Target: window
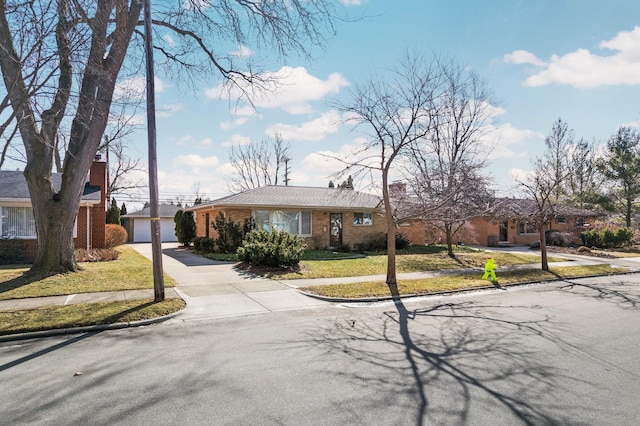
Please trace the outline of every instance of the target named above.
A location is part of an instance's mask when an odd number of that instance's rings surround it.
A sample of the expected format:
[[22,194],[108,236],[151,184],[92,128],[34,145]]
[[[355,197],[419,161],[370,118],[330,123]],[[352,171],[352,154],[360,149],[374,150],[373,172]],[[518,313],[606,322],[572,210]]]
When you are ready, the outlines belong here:
[[257,229],[269,232],[272,230],[282,230],[294,235],[300,235],[302,236],[311,235],[311,212],[294,210],[273,211],[265,210],[257,210],[252,212],[255,223]]
[[584,227],[585,225],[585,219],[583,217],[579,217],[577,218],[576,219],[576,227]]
[[0,207],[1,218],[0,225],[0,236],[7,238],[35,238],[36,236],[35,220],[33,215],[33,211],[31,207]]
[[566,218],[564,217],[557,217],[556,220],[558,224],[566,224]]
[[354,217],[353,224],[356,225],[372,225],[373,223],[373,217],[372,213],[368,212],[370,213],[354,213]]
[[538,233],[538,228],[536,224],[531,222],[519,222],[518,227],[519,234],[533,234]]

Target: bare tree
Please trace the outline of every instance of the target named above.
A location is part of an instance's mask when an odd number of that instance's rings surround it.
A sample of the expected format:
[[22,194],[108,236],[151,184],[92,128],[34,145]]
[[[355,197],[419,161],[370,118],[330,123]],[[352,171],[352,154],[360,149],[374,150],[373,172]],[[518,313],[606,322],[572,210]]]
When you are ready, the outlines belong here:
[[[8,98],[15,115],[27,160],[24,172],[30,191],[38,239],[38,249],[31,273],[42,275],[77,270],[73,252],[73,227],[86,175],[99,148],[107,125],[115,87],[125,63],[130,65],[132,72],[139,72],[142,55],[141,33],[137,31],[143,2],[136,0],[89,1],[85,0],[32,1],[2,0],[0,4],[0,67]],[[246,93],[256,84],[267,85],[264,77],[249,64],[218,50],[249,43],[283,56],[290,51],[307,54],[307,44],[322,44],[326,30],[332,31],[332,21],[336,16],[336,4],[327,0],[304,2],[281,0],[258,2],[227,0],[216,2],[187,0],[178,2],[160,2],[154,12],[153,23],[159,34],[155,48],[165,57],[161,64],[167,72],[181,70],[181,79],[189,81],[200,76],[218,75]],[[66,116],[70,122],[65,140],[67,145],[62,164],[62,182],[59,191],[54,188],[51,177],[60,130],[67,128],[63,123]]]
[[285,171],[289,161],[289,155],[290,145],[284,143],[280,135],[276,134],[273,139],[263,139],[260,143],[246,145],[232,146],[229,156],[229,161],[234,171],[234,177],[228,182],[229,190],[235,193],[245,191],[267,185],[277,185],[281,182],[284,182],[280,175]]
[[411,166],[407,175],[414,197],[414,202],[418,201],[422,219],[434,225],[445,233],[449,256],[455,258],[452,247],[453,238],[469,218],[487,213],[491,207],[492,194],[489,188],[489,180],[480,173],[486,166],[487,151],[482,139],[494,117],[487,87],[477,74],[456,63],[451,62],[440,66],[440,72],[444,78],[443,91],[437,99],[435,107],[430,110],[431,131],[422,139],[411,146],[408,155]]
[[535,159],[532,164],[533,168],[526,181],[519,182],[526,195],[535,201],[535,210],[534,217],[539,233],[541,256],[541,270],[548,270],[547,250],[546,245],[545,227],[555,215],[557,204],[562,201],[563,193],[562,188],[568,174],[566,167],[566,154],[573,141],[572,132],[566,123],[559,119],[553,124],[550,135],[545,140],[545,150],[542,156]]
[[408,55],[392,72],[390,81],[373,78],[364,84],[354,86],[351,92],[351,100],[347,102],[337,103],[336,107],[358,128],[363,129],[367,137],[367,142],[359,153],[355,154],[362,159],[349,164],[343,159],[335,158],[347,164],[342,173],[356,176],[365,172],[381,173],[383,202],[386,213],[387,231],[387,270],[386,281],[393,294],[397,294],[395,246],[396,224],[390,199],[389,188],[389,175],[395,160],[419,141],[426,137],[431,130],[432,109],[441,89],[442,79],[434,63],[426,63],[423,58]]

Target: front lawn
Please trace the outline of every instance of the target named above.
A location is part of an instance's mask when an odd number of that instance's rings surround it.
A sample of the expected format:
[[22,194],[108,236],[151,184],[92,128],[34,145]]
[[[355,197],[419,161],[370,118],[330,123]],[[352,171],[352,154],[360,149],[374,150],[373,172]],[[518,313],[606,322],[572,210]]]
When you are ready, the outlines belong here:
[[181,299],[175,298],[156,303],[149,299],[94,303],[60,306],[42,307],[37,309],[0,311],[0,335],[55,329],[129,322],[161,317],[185,308],[185,302]]
[[[626,269],[613,268],[609,265],[592,265],[551,268],[549,272],[538,269],[524,270],[517,270],[498,273],[498,281],[501,286],[505,286],[530,282],[549,281],[579,277],[605,275],[626,272]],[[417,280],[398,280],[398,295],[424,295],[443,292],[456,291],[478,288],[494,287],[489,281],[481,279],[482,272],[439,276]],[[303,287],[299,289],[308,293],[331,298],[349,299],[370,298],[383,298],[392,297],[391,291],[384,281],[366,282]]]
[[[446,248],[445,252],[426,254],[404,254],[400,251],[396,257],[396,269],[398,273],[429,271],[448,269],[483,268],[488,259],[493,257],[499,267],[508,266],[540,263],[540,256],[524,253],[483,251],[475,249],[457,253],[455,259],[450,258],[446,253]],[[376,275],[386,274],[387,260],[387,255],[372,255],[365,258],[328,261],[301,261],[300,271],[294,272],[283,270],[269,271],[268,276],[275,279],[296,279],[319,278],[346,277]],[[567,260],[551,257],[548,262]]]
[[[82,270],[74,273],[60,274],[35,281],[25,273],[29,270],[29,266],[0,266],[0,300],[73,294],[81,293],[140,289],[153,289],[153,273],[152,262],[128,246],[120,246],[116,248],[121,254],[117,261],[80,263]],[[172,287],[176,285],[175,281],[165,274],[164,279],[165,287]]]

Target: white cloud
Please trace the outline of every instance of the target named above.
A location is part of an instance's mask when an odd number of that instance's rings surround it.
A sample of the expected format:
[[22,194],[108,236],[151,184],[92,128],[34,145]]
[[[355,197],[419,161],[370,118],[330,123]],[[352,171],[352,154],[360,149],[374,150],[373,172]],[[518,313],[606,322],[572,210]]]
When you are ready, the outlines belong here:
[[166,41],[170,46],[174,47],[176,44],[174,39],[168,34],[166,34],[162,36],[162,39]]
[[293,125],[278,123],[268,128],[265,133],[271,136],[278,134],[285,140],[308,141],[318,141],[324,139],[326,135],[337,132],[341,119],[340,115],[337,111],[333,110],[325,113],[316,119],[297,125]]
[[194,138],[190,135],[184,135],[177,139],[176,144],[179,146],[189,146],[193,144]]
[[517,64],[528,64],[538,66],[543,66],[547,64],[533,54],[524,50],[517,50],[509,54],[504,55],[503,60],[506,62]]
[[248,57],[253,55],[253,53],[248,47],[244,45],[240,45],[236,51],[232,52],[232,55],[237,57],[244,58]]
[[[132,98],[142,99],[146,97],[146,78],[142,76],[138,76],[130,79],[124,80],[116,83],[114,90],[114,100],[134,99]],[[162,93],[164,90],[164,84],[162,80],[155,76],[154,80],[155,94]]]
[[[293,115],[308,113],[313,110],[309,102],[321,100],[328,95],[338,93],[344,87],[350,85],[340,73],[332,73],[325,81],[309,74],[307,70],[303,67],[294,68],[286,66],[275,72],[265,73],[260,76],[267,81],[263,86],[251,85],[240,78],[234,82],[247,93],[255,106],[266,108],[280,108]],[[204,91],[206,96],[213,99],[230,99],[237,100],[243,97],[242,90],[235,86],[222,84]]]
[[537,58],[528,52],[518,51],[512,53],[511,62],[518,58],[524,62],[543,67],[543,69],[528,77],[524,82],[525,86],[537,87],[555,83],[567,85],[582,89],[617,85],[640,85],[640,26],[636,26],[632,31],[621,31],[613,39],[602,41],[598,48],[612,50],[614,53],[606,56],[595,54],[586,49],[581,48],[563,55],[553,55],[548,62],[533,63]]
[[156,116],[160,118],[165,118],[169,117],[175,113],[175,112],[180,111],[184,109],[184,105],[180,103],[175,103],[177,104],[169,104],[161,105],[156,111]]
[[243,145],[250,145],[252,142],[251,138],[244,136],[236,134],[234,135],[233,135],[227,140],[222,143],[222,147],[227,147]]
[[355,6],[360,5],[362,4],[362,0],[341,0],[341,3],[346,6]]
[[213,140],[210,138],[203,138],[198,142],[198,146],[202,148],[210,148],[213,144]]
[[634,127],[632,128],[640,127],[640,120],[633,120],[635,121],[626,122],[619,125],[621,126],[616,127],[615,130],[617,131],[619,127]]
[[218,158],[215,156],[205,157],[193,154],[189,154],[176,157],[171,164],[176,168],[180,168],[182,166],[186,166],[190,168],[192,174],[198,174],[199,170],[212,168],[217,166],[219,162]]
[[248,117],[241,117],[234,120],[226,121],[220,123],[220,128],[225,131],[233,129],[238,127],[244,124],[248,121]]
[[522,182],[526,183],[529,180],[530,176],[530,171],[527,171],[523,169],[517,168],[511,168],[508,173],[509,177],[515,182]]
[[487,127],[482,142],[489,155],[488,159],[491,160],[508,158],[513,160],[514,158],[521,159],[526,158],[528,154],[527,150],[518,149],[518,147],[524,147],[529,146],[537,141],[544,141],[545,135],[540,132],[526,129],[518,129],[509,123],[498,126],[491,126]]

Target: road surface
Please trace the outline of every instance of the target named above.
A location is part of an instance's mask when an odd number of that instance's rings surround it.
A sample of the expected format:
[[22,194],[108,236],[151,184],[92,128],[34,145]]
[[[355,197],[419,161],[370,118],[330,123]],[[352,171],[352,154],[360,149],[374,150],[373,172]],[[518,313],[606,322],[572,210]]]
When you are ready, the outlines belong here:
[[334,425],[345,424],[390,425],[510,425],[525,424],[640,425],[640,275],[632,274],[489,292],[370,305],[334,305],[262,314],[201,320],[173,321],[149,327],[0,344],[0,424],[104,424],[157,425],[184,424]]

